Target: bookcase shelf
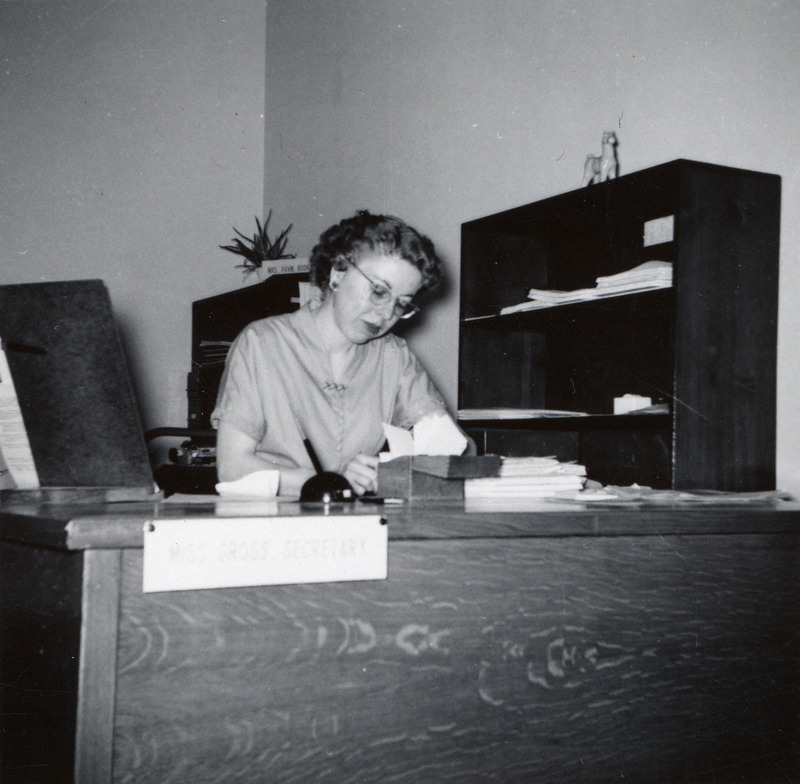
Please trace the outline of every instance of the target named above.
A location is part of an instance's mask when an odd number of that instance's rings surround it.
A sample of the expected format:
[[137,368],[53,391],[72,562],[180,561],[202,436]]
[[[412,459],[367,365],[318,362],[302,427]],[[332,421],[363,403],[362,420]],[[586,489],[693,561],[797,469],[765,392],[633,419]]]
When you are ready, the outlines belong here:
[[498,313],[464,319],[461,324],[462,329],[497,329],[503,331],[511,329],[532,329],[539,325],[551,324],[555,322],[581,318],[581,314],[601,314],[605,318],[613,318],[623,313],[635,313],[641,311],[651,313],[658,310],[665,318],[674,311],[674,288],[663,288],[565,304],[555,304],[550,306],[504,314]]
[[461,426],[470,429],[482,429],[491,428],[499,430],[518,430],[530,427],[540,431],[587,430],[626,430],[630,429],[647,430],[656,430],[669,429],[671,425],[671,412],[641,414],[577,415],[573,417],[567,416],[533,418],[529,417],[496,419],[492,418],[480,419],[460,419]]
[[[776,336],[780,217],[780,176],[692,161],[679,160],[462,224],[459,409],[503,408],[568,410],[590,414],[576,417],[461,421],[485,451],[509,454],[551,454],[585,463],[590,478],[609,484],[639,483],[663,488],[744,491],[774,489]],[[501,308],[523,302],[531,288],[567,291],[593,287],[599,276],[614,275],[655,259],[673,264],[673,287],[499,315]],[[669,414],[613,416],[613,398],[627,394],[641,395],[668,406]]]

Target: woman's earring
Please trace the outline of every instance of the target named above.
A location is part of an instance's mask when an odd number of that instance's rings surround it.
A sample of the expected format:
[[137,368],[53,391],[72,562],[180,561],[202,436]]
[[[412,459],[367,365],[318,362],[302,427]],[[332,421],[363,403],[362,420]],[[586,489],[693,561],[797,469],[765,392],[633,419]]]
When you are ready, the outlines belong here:
[[336,291],[338,287],[338,283],[336,281],[330,280],[329,283],[329,289],[332,291]]

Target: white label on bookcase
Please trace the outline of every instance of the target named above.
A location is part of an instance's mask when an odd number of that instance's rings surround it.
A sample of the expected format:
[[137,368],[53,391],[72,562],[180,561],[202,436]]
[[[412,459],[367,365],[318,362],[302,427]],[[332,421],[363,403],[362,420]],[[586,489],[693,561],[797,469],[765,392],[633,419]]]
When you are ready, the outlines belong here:
[[674,237],[674,215],[667,216],[647,221],[644,224],[644,247],[660,244],[673,241]]

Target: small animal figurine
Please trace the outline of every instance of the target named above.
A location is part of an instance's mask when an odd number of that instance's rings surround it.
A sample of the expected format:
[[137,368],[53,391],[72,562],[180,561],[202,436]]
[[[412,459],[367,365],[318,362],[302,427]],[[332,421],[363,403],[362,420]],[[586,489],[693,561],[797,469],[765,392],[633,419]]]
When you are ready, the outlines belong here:
[[616,149],[617,139],[614,131],[607,131],[603,133],[601,145],[601,152],[599,156],[588,155],[584,168],[583,186],[589,185],[616,178],[617,174],[617,165]]

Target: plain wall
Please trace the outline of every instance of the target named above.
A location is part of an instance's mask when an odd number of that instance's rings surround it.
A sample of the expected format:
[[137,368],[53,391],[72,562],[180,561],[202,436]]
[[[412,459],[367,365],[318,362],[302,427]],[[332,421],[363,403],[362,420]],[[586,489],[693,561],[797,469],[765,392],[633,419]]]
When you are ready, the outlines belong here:
[[800,114],[800,6],[793,0],[606,0],[602,2],[511,0],[268,0],[187,0],[19,0],[0,3],[0,283],[99,277],[107,282],[126,345],[146,427],[185,424],[191,301],[242,285],[235,258],[216,247],[233,237],[232,226],[249,231],[255,214],[272,207],[275,228],[294,223],[289,250],[306,256],[321,230],[361,206],[397,213],[432,235],[450,269],[454,288],[422,317],[409,338],[453,406],[456,397],[457,365],[459,230],[465,220],[579,187],[586,153],[597,154],[603,129],[617,130],[622,174],[682,156],[783,175],[782,251],[778,391],[778,469],[779,485],[800,495],[799,385],[800,299],[798,254],[800,149],[793,123]]
[[100,277],[106,282],[125,344],[145,427],[186,425],[186,375],[190,369],[191,301],[242,285],[235,257],[217,247],[230,241],[233,226],[252,222],[263,202],[265,0],[124,0],[112,4],[89,0],[26,0],[0,3],[0,172],[0,284]]
[[398,214],[431,236],[448,264],[454,285],[446,298],[427,310],[409,339],[453,407],[456,403],[460,223],[581,186],[585,155],[599,153],[602,130],[617,131],[622,174],[683,157],[783,175],[778,378],[778,486],[800,494],[800,397],[795,391],[800,381],[800,268],[798,264],[800,147],[795,124],[800,114],[800,5],[793,0],[656,0],[581,0],[270,0],[267,13],[265,203],[295,225],[294,238],[307,252],[322,229],[361,207]]

